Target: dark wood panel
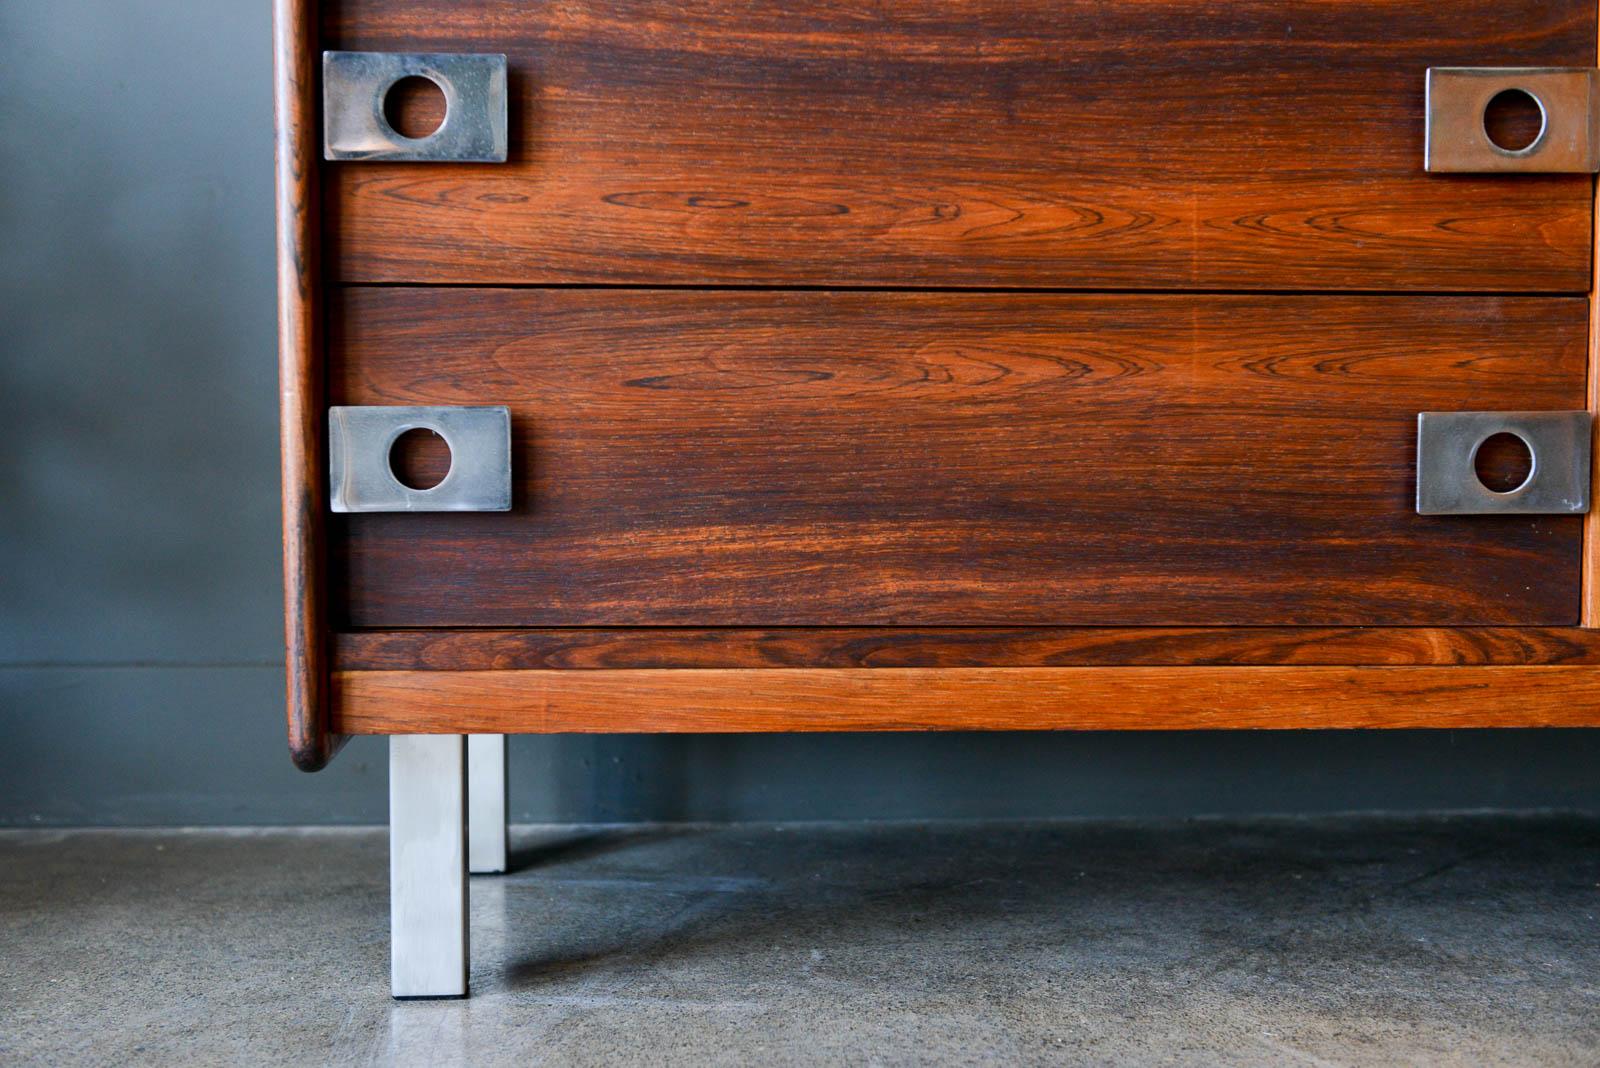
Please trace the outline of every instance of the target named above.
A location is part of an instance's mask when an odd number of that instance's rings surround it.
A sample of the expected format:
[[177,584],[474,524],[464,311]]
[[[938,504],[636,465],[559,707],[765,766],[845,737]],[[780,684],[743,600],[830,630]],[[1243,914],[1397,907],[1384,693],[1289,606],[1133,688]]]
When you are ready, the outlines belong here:
[[906,0],[893,4],[632,0],[514,3],[503,0],[340,0],[326,4],[327,48],[507,52],[512,74],[512,160],[504,166],[342,164],[329,169],[337,268],[345,281],[446,282],[800,283],[1094,288],[1413,289],[1583,292],[1589,286],[1591,183],[1586,176],[1427,176],[1422,170],[1424,70],[1431,65],[1593,65],[1596,7],[1585,0],[1226,0]]
[[1586,303],[1578,298],[1237,297],[359,289],[342,294],[329,387],[335,404],[508,404],[513,409],[515,506],[511,513],[343,516],[333,534],[347,592],[346,623],[355,627],[711,625],[1151,625],[1576,624],[1579,615],[1579,517],[1418,517],[1413,508],[1415,414],[1421,410],[1580,408],[1585,401]]
[[626,671],[335,672],[336,726],[350,733],[537,733],[1109,729],[1458,728],[1600,725],[1600,673],[1589,667],[1084,667],[1049,668],[933,668]]
[[470,671],[710,668],[1101,667],[1152,665],[1377,665],[1600,664],[1600,632],[1573,627],[1242,627],[1099,627],[953,628],[881,627],[782,628],[580,628],[545,630],[370,630],[342,633],[334,638],[334,671]]
[[273,0],[277,304],[279,341],[282,524],[285,607],[287,719],[291,757],[302,770],[313,771],[325,765],[342,741],[327,730],[327,656],[324,518],[326,499],[322,442],[324,421],[317,130],[316,5],[310,0]]
[[1358,665],[1415,666],[1545,664],[1600,665],[1600,631],[1577,628],[953,628],[842,628],[814,629],[579,628],[536,630],[431,630],[346,632],[335,636],[334,669],[347,671],[484,670],[562,670],[739,668],[1028,667],[1182,665]]

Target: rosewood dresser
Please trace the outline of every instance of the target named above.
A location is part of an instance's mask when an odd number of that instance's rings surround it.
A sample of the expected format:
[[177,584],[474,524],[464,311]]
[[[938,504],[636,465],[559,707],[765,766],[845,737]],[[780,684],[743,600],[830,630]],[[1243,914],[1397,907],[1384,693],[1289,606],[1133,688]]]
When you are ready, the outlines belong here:
[[398,997],[466,993],[466,870],[504,867],[504,736],[510,733],[1565,726],[1600,724],[1600,545],[1589,510],[1595,381],[1593,173],[1600,162],[1595,0],[699,0],[276,0],[279,274],[290,747],[301,768],[320,768],[350,734],[391,735],[393,990]]

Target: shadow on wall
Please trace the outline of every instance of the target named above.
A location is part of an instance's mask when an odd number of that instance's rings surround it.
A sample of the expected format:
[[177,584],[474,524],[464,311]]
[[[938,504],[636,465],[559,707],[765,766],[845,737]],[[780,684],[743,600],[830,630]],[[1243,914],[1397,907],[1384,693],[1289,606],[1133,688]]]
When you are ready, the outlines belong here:
[[1593,772],[1600,749],[1600,730],[1480,731],[974,733],[653,737],[621,736],[511,739],[511,808],[516,821],[782,820],[1051,818],[1505,808],[1594,810],[1600,802],[1600,777]]

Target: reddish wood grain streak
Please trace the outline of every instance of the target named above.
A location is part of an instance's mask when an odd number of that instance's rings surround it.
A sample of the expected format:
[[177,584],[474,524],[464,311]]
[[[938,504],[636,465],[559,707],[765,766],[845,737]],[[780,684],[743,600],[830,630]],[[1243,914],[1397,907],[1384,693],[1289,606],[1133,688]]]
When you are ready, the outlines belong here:
[[351,733],[555,733],[784,731],[887,731],[949,729],[1233,729],[1590,726],[1600,724],[1600,674],[1589,667],[1140,667],[811,669],[638,671],[336,672],[337,727]]
[[[1590,310],[1587,409],[1600,420],[1600,182],[1594,188],[1595,201],[1594,226],[1592,233],[1592,272],[1589,296]],[[1600,628],[1600,508],[1592,508],[1585,517],[1582,577],[1583,599],[1582,622],[1585,627]],[[1591,501],[1600,501],[1600,463],[1592,463],[1591,468]],[[1597,58],[1600,58],[1600,31],[1597,31]]]
[[1586,308],[1582,299],[1480,298],[1084,296],[863,293],[435,290],[347,290],[333,317],[338,336],[329,387],[337,404],[508,404],[513,412],[515,509],[502,515],[353,515],[334,525],[334,550],[346,580],[345,621],[357,627],[1004,625],[1569,625],[1578,622],[1580,521],[1577,517],[1420,517],[1413,512],[1415,413],[1426,410],[1577,408],[1584,404]]
[[505,166],[349,165],[334,170],[329,195],[339,219],[333,258],[344,281],[520,283],[616,282],[1138,288],[1586,291],[1590,269],[1590,180],[1582,176],[1439,177],[1422,172],[1423,74],[1428,65],[1593,65],[1595,5],[1574,0],[1351,0],[1165,0],[1125,4],[1086,0],[908,0],[890,5],[589,0],[558,4],[512,4],[499,0],[341,0],[325,5],[328,48],[507,52],[512,73],[512,161]]
[[312,0],[275,0],[273,9],[275,78],[277,289],[279,341],[281,469],[288,726],[291,755],[296,765],[307,771],[319,770],[331,757],[342,741],[328,731],[324,512],[326,501],[322,431],[324,415],[318,206],[318,102],[314,44],[316,13]]
[[719,629],[685,628],[373,631],[340,633],[335,642],[334,669],[347,671],[440,670],[564,670],[734,668],[1023,667],[1209,665],[1378,665],[1393,666],[1521,664],[1600,664],[1600,632],[1577,628],[1283,628],[935,628]]

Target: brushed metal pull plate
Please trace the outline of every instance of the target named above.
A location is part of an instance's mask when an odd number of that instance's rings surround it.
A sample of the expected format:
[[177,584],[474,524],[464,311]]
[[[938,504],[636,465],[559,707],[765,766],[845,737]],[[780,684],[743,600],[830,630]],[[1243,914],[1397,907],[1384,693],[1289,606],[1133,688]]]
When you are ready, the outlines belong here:
[[[1597,70],[1585,68],[1429,68],[1426,77],[1425,171],[1440,173],[1594,173],[1600,169],[1600,142],[1596,129]],[[1500,93],[1520,93],[1532,98],[1543,120],[1536,136],[1524,147],[1508,149],[1493,142],[1485,121],[1491,103]]]
[[[1540,412],[1425,412],[1418,415],[1416,512],[1425,515],[1475,515],[1582,514],[1589,511],[1592,416],[1585,411],[1548,411]],[[1490,438],[1500,433],[1516,436],[1527,448],[1533,465],[1525,482],[1505,493],[1492,490],[1480,481],[1475,467],[1479,448]]]
[[[350,52],[323,52],[324,153],[327,160],[369,160],[431,162],[504,162],[507,157],[507,61],[504,55],[472,54]],[[385,114],[385,99],[395,84],[408,77],[422,77],[436,84],[444,94],[447,114],[438,129],[424,138],[409,138],[394,130]]]
[[[502,406],[466,407],[447,406],[333,406],[329,410],[330,508],[336,513],[506,511],[511,507],[511,449],[509,408]],[[433,488],[419,489],[405,485],[395,476],[390,459],[391,449],[402,434],[415,429],[430,430],[442,436],[451,454],[450,470]]]

